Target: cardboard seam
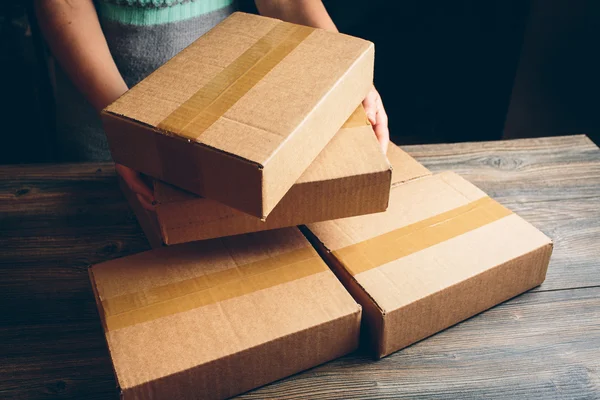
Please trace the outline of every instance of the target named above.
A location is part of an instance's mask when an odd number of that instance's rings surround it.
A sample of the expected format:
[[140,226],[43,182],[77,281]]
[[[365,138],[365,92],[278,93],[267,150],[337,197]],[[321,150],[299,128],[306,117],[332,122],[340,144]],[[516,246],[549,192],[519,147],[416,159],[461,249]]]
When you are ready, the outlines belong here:
[[[206,365],[210,363],[221,362],[226,358],[230,358],[238,355],[242,353],[250,351],[260,347],[268,345],[274,342],[285,340],[291,337],[325,325],[332,324],[339,322],[340,320],[349,319],[361,313],[361,308],[358,308],[351,313],[346,314],[330,320],[308,326],[301,330],[295,331],[254,345],[217,358],[212,359],[202,364],[197,365],[193,367],[185,369],[166,375],[159,377],[154,377],[149,380],[145,381],[133,386],[126,388],[127,391],[132,390],[136,388],[161,379],[168,378],[175,375],[192,370],[197,367]],[[325,272],[332,272],[326,270]],[[284,377],[278,379],[284,379]]]
[[335,275],[336,267],[330,264],[336,262],[340,264],[340,268],[347,272],[351,280],[355,282],[360,289],[364,292],[376,308],[380,311],[383,316],[385,316],[386,312],[354,277],[340,261],[336,258],[328,247],[315,235],[310,230],[307,226],[303,225],[298,227],[303,234],[316,251],[317,253],[333,273]]
[[[441,174],[437,175],[445,184],[459,194],[466,200],[470,202],[477,200],[471,198],[466,194],[462,191],[457,188],[454,184],[446,179],[446,174],[442,173],[439,173]],[[484,192],[480,189],[476,187],[483,196],[482,197],[491,197]],[[464,179],[460,175],[456,174],[459,178]]]
[[[111,360],[113,359],[111,345],[108,339],[106,325],[104,317],[104,308],[101,301],[93,271],[93,267],[88,267],[88,274],[92,288],[93,293],[95,302],[97,306],[97,310],[100,318],[104,334],[104,341],[108,349]],[[117,386],[116,387],[119,392],[121,399],[123,394],[116,369],[114,363],[111,362],[111,369],[113,373]]]
[[[356,283],[361,290],[363,290],[370,300],[377,308],[381,313],[381,314],[384,318],[387,313],[387,311],[381,307],[381,306],[371,295],[355,277],[354,275],[350,274],[351,279]],[[347,271],[348,271],[344,264],[335,257],[332,252],[328,251],[328,254],[332,255],[331,256],[332,261],[334,260],[340,264],[340,267]]]
[[[474,201],[469,198],[465,193],[461,191],[445,179],[445,174],[439,174],[440,178],[450,187],[458,193],[462,195],[466,200],[470,201]],[[552,239],[539,229],[526,220],[522,218],[515,212],[507,206],[506,207],[503,203],[502,206],[509,210],[516,215],[533,228],[539,231],[552,243]],[[494,199],[486,193],[481,190],[482,189],[476,188],[486,196],[499,203],[498,201]],[[465,179],[457,173],[456,175],[462,179]]]
[[270,135],[280,138],[283,138],[281,137],[283,136],[276,132],[263,128],[257,126],[251,125],[245,122],[237,120],[226,116],[224,115],[219,118],[222,119],[227,120],[244,126],[247,127],[267,133]]
[[398,187],[402,185],[407,184],[411,182],[426,178],[433,176],[433,173],[429,172],[428,174],[420,176],[410,178],[404,181],[392,182],[391,187],[394,188]]
[[216,152],[238,160],[254,166],[258,169],[261,170],[265,167],[261,164],[243,157],[201,142],[197,142],[175,135],[170,132],[140,121],[115,112],[102,110],[104,111],[101,112],[113,118],[118,118],[145,128],[151,131],[152,134],[168,136],[168,137],[188,143],[188,144],[202,147],[210,151]]
[[[188,138],[195,141],[228,111],[254,88],[258,83],[264,79],[294,51],[301,44],[314,32],[315,28],[285,22],[277,19],[277,23],[269,31],[255,41],[249,48],[204,85],[195,92],[184,102],[163,119],[158,125],[174,125],[169,120],[182,112],[186,115],[184,107],[189,109],[190,102],[194,102],[200,93],[208,94],[203,91],[216,80],[231,67],[238,67],[237,63],[241,60],[246,60],[249,55],[248,51],[254,50],[268,38],[273,39],[272,35],[282,34],[277,29],[288,29],[283,32],[284,36],[278,43],[268,48],[266,52],[258,57],[251,66],[239,71],[240,75],[234,74],[233,79],[227,86],[222,88],[203,109],[198,110],[192,115],[187,115],[185,123],[180,126],[175,126],[182,136],[189,126],[195,123],[204,112],[223,98],[227,98],[227,93],[246,77],[253,77],[251,84],[245,91],[233,90],[231,95],[235,94],[235,100],[224,109],[219,110],[220,114],[198,134],[193,138]],[[262,69],[257,66],[274,55],[277,61],[274,65],[263,71],[264,75],[260,79],[255,80]],[[282,49],[285,53],[285,47],[280,47],[296,40],[301,37],[289,51],[280,58]]]
[[[321,105],[331,94],[346,78],[349,74],[367,55],[372,47],[374,47],[373,43],[365,40],[363,41],[369,44],[363,51],[337,80],[327,91],[297,125],[293,130],[277,147],[269,156],[265,161],[264,165],[266,166],[269,162],[291,138],[299,130]],[[351,114],[345,119],[347,120],[352,114]]]
[[[381,169],[381,170],[364,173],[358,173],[351,175],[334,178],[325,179],[317,181],[309,182],[303,182],[296,185],[310,185],[334,182],[343,182],[357,178],[364,178],[367,183],[363,185],[359,185],[353,184],[351,188],[347,187],[339,190],[346,192],[356,187],[363,188],[369,188],[378,186],[382,184],[382,182],[373,184],[371,183],[372,179],[367,179],[373,177],[377,177],[381,174],[391,172],[391,169]],[[390,178],[391,180],[391,173]]]
[[[323,180],[295,183],[294,186],[303,188],[309,185],[316,185],[324,183],[337,182],[358,178],[362,177],[367,178],[391,171],[391,169],[383,169],[371,172],[363,173],[357,173],[350,175],[335,178],[323,179]],[[161,206],[166,207],[176,204],[179,208],[184,204],[190,203],[191,204],[201,199],[211,200],[206,198],[190,192],[187,192],[196,197],[188,199],[162,202],[157,203]],[[366,185],[361,185],[357,187],[364,188],[368,188],[378,186],[382,183],[376,184],[370,184],[370,180]],[[354,188],[358,185],[353,185]]]
[[[234,214],[204,222],[192,221],[188,221],[182,224],[172,225],[169,227],[169,231],[177,231],[184,230],[192,226],[201,226],[203,225],[232,220],[238,217],[238,215]],[[161,233],[166,242],[167,235],[163,219],[157,214],[157,217],[161,223],[160,224]],[[162,206],[172,205],[176,203],[181,207],[181,203],[192,202],[195,200],[185,200],[169,203],[161,203]],[[383,185],[383,183],[357,186],[360,188],[365,189],[374,188]],[[347,189],[345,190],[340,190],[338,195],[351,194],[352,189]],[[351,178],[358,176],[364,176],[366,177],[379,174],[377,173],[371,173],[369,174],[359,175],[348,177]],[[340,181],[338,179],[329,179],[331,180],[319,181],[320,182]],[[268,216],[263,222],[267,222],[269,218]],[[311,223],[320,221],[306,221]],[[386,209],[389,202],[389,198],[386,204]],[[303,183],[299,185],[311,184],[309,183]],[[234,210],[240,212],[237,210],[233,209]]]
[[386,351],[388,346],[389,334],[388,334],[386,314],[383,313],[378,316],[381,322],[381,340],[378,340],[377,357],[379,359],[383,358],[386,354]]
[[[163,245],[165,245],[169,240],[169,236],[167,230],[163,224],[161,223],[159,223],[159,232],[162,239]],[[159,220],[159,217],[157,213],[156,216],[157,220]]]
[[[342,274],[350,280],[356,287],[360,291],[365,295],[367,300],[378,312],[375,317],[380,324],[382,338],[371,337],[370,340],[378,343],[375,349],[377,358],[382,358],[383,351],[381,347],[383,342],[387,339],[385,329],[386,312],[371,295],[339,261],[326,246],[307,226],[299,226],[300,231],[303,233],[309,242],[315,249],[319,255],[327,265],[338,280],[342,284],[358,305],[362,308],[357,297],[352,294],[353,291],[346,287],[343,283],[345,280]],[[362,325],[368,323],[366,314],[362,311],[361,316],[361,331]],[[373,327],[369,327],[368,331],[371,336],[376,335],[373,331]],[[372,344],[370,347],[373,348]]]
[[[332,220],[331,223],[337,228],[338,232],[339,232],[344,236],[351,242],[355,242],[355,240],[351,237],[349,233],[345,232],[347,231],[343,229],[339,226],[338,220]],[[328,251],[332,253],[334,252],[332,250],[328,248]],[[340,247],[340,249],[346,247],[348,246],[342,246],[344,247]]]

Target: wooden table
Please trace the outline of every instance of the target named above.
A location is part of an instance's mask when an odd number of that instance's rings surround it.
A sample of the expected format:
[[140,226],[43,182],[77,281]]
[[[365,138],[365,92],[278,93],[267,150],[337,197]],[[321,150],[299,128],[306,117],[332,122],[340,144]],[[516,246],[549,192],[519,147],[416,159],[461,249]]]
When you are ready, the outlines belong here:
[[[411,146],[406,149],[434,171],[455,170],[538,227],[556,242],[546,282],[542,286],[377,362],[359,352],[246,394],[243,399],[282,398],[290,399],[473,398],[589,398],[600,398],[600,151],[586,136],[447,145]],[[106,164],[4,166],[0,170],[0,398],[48,398],[93,399],[116,398],[115,382],[86,271],[88,265],[148,249],[142,233],[117,188],[113,166]]]

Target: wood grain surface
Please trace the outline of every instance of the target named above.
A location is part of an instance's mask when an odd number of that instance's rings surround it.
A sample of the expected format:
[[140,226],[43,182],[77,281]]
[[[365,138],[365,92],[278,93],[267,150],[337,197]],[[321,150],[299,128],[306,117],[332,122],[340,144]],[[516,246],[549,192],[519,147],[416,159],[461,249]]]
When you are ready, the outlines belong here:
[[[240,396],[244,399],[282,398],[287,399],[475,398],[600,399],[600,151],[588,138],[580,136],[444,145],[410,146],[405,148],[433,171],[450,170],[458,172],[549,235],[556,245],[544,285],[379,361],[374,361],[361,351]],[[0,399],[118,399],[109,357],[86,272],[91,264],[149,249],[144,237],[119,191],[112,164],[9,166],[0,167],[0,354]]]

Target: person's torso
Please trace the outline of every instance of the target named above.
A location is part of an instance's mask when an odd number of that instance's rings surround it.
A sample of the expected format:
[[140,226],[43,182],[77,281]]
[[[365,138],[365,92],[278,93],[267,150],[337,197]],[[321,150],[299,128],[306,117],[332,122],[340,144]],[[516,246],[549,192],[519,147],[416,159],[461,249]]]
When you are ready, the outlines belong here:
[[109,48],[117,66],[128,86],[133,86],[236,10],[236,0],[100,0],[95,2],[98,14]]

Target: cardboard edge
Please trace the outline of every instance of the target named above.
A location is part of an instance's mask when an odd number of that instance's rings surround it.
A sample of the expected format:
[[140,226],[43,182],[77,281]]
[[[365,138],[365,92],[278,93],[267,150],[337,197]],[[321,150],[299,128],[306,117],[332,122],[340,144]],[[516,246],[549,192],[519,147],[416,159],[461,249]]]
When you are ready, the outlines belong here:
[[507,206],[503,205],[498,201],[490,196],[477,186],[472,183],[461,175],[453,171],[443,171],[430,175],[431,176],[437,177],[454,190],[462,195],[466,199],[470,199],[473,197],[461,190],[460,186],[463,185],[471,188],[471,190],[475,189],[483,196],[489,197],[511,211],[512,213],[516,215],[533,229],[537,230],[545,237],[547,241],[553,245],[553,240],[547,235],[516,212]]
[[[134,119],[111,111],[102,110],[101,117],[104,129],[114,161],[127,166],[154,178],[167,182],[193,193],[221,202],[250,215],[261,218],[265,200],[262,196],[264,177],[264,166],[258,163],[202,143],[193,142]],[[181,154],[180,160],[187,160],[179,164],[164,163],[164,152]],[[223,189],[221,176],[224,169],[237,172],[227,181],[228,185]],[[197,171],[200,175],[195,179],[179,179],[189,171]],[[234,194],[241,190],[249,192],[248,196],[238,196]],[[146,157],[136,157],[138,152],[143,152]]]
[[[338,197],[342,196],[343,191],[353,189],[368,190],[377,188],[378,192],[386,191],[377,202],[369,202],[369,208],[365,207],[358,213],[354,210],[344,215],[336,214],[332,219],[346,218],[361,215],[378,213],[386,211],[389,205],[392,174],[390,165],[388,168],[373,172],[353,174],[342,178],[310,182],[296,183],[284,197],[282,201],[289,195],[294,195],[295,190],[305,191],[305,187],[312,185],[319,185],[332,181],[337,181],[338,185],[341,181],[348,181],[337,192]],[[169,213],[192,204],[199,199],[187,199],[164,203],[160,203],[156,208],[156,218],[158,222],[158,228],[161,232],[162,240],[165,245],[171,245],[198,240],[205,240],[220,237],[261,231],[267,229],[275,229],[296,226],[300,223],[304,224],[320,222],[327,219],[317,218],[293,221],[283,224],[270,225],[270,218],[263,222],[267,225],[262,229],[258,226],[250,230],[228,231],[204,236],[200,235],[184,240],[179,239],[178,232],[196,224],[192,222],[185,225],[172,226],[165,219],[165,213]],[[234,216],[222,221],[233,221],[240,217]],[[358,177],[364,183],[358,186],[355,181]],[[172,242],[171,237],[176,237]]]
[[393,185],[392,186],[393,171],[393,167],[388,160],[389,167],[387,170],[387,176],[389,183],[388,187],[389,185],[388,196],[387,194],[385,209],[382,211],[386,211],[389,207],[390,197],[390,193],[392,189]]
[[412,168],[416,168],[417,170],[413,175],[407,178],[400,178],[395,181],[393,175],[391,184],[393,188],[421,178],[433,175],[433,172],[431,171],[400,146],[390,141],[387,154],[388,162],[394,170],[396,167],[400,172],[400,165],[396,165],[394,164],[406,161],[412,165]]
[[[387,210],[389,203],[390,192],[392,188],[391,182],[392,178],[392,169],[391,165],[386,169],[366,173],[349,175],[341,178],[331,179],[327,179],[316,182],[304,182],[296,185],[303,186],[313,184],[320,184],[330,182],[334,182],[351,181],[356,178],[361,177],[368,178],[367,184],[358,186],[355,183],[351,186],[354,190],[357,186],[363,189],[376,188],[374,187],[383,186],[388,188],[386,197],[385,195],[386,204],[384,208],[379,208],[380,210],[371,213],[383,212]],[[309,223],[323,222],[320,220],[316,220],[314,221],[307,221],[301,225],[303,226]],[[337,217],[333,219],[347,218],[355,215],[344,217]],[[385,175],[382,179],[381,175]],[[367,214],[359,214],[363,216]]]
[[[100,299],[93,270],[93,265],[88,268],[88,274],[89,280],[92,290],[94,299],[97,307],[96,310],[99,315],[103,332],[103,336],[106,347],[112,360],[112,354],[110,346],[106,333],[106,325],[105,321],[103,308]],[[122,398],[123,394],[117,374],[113,364],[111,361],[111,369],[117,385],[116,388],[119,393],[120,398]]]
[[182,141],[194,146],[199,146],[210,150],[214,152],[228,156],[255,166],[259,169],[263,169],[265,167],[261,163],[254,161],[248,159],[225,150],[214,147],[201,142],[192,141],[167,130],[161,129],[133,118],[127,116],[113,111],[108,111],[106,108],[101,111],[101,117],[107,117],[120,119],[140,126],[145,128],[150,132],[157,135],[160,135]]
[[[325,245],[317,236],[313,234],[307,226],[303,225],[298,227],[303,234],[344,287],[350,294],[353,298],[363,309],[361,327],[361,341],[368,344],[369,351],[375,359],[382,358],[382,345],[385,341],[385,322],[386,312],[350,273],[341,265],[337,259]],[[376,332],[380,332],[382,336],[378,336]]]
[[117,177],[119,186],[127,202],[130,209],[135,215],[139,225],[143,232],[151,248],[158,248],[163,246],[168,240],[167,234],[163,230],[158,220],[158,214],[152,215],[151,212],[144,209],[135,195],[129,188],[122,178],[119,176]]
[[430,172],[430,173],[408,179],[404,181],[392,182],[391,187],[391,188],[395,188],[411,182],[426,178],[430,176],[433,176],[433,173]]
[[[195,367],[172,374],[147,382],[121,390],[121,398],[126,399],[135,399],[144,398],[144,394],[151,393],[160,397],[160,393],[151,389],[156,385],[160,386],[162,381],[173,379],[180,377],[188,384],[190,380],[185,378],[185,374],[194,374],[194,371],[200,368],[213,369],[213,366],[222,363],[229,363],[229,361],[237,357],[241,357],[245,354],[258,351],[266,347],[273,347],[274,343],[289,341],[298,336],[302,337],[310,333],[311,331],[330,326],[343,326],[354,327],[354,332],[350,332],[347,339],[350,339],[348,346],[341,346],[334,352],[319,360],[317,364],[307,366],[303,365],[290,375],[285,373],[276,378],[249,388],[227,394],[227,398],[251,391],[272,383],[276,382],[331,361],[357,350],[359,344],[360,326],[362,311],[360,304],[356,304],[357,306],[356,310],[352,312],[331,320],[317,324],[312,325],[302,330],[287,334],[282,336],[223,357]],[[164,385],[166,391],[164,395],[173,396],[169,386]],[[335,329],[339,332],[348,332],[346,329]],[[342,343],[341,339],[338,343]]]
[[[264,161],[265,170],[262,176],[264,180],[269,181],[276,178],[271,177],[271,170],[278,170],[289,161],[289,152],[295,153],[300,152],[304,155],[303,160],[307,160],[295,178],[290,180],[274,191],[275,185],[263,185],[263,217],[267,218],[269,214],[276,206],[286,193],[329,142],[353,113],[373,84],[374,62],[374,43],[360,38],[366,44],[361,52],[347,69],[328,90],[294,129],[278,146],[276,150]],[[311,132],[316,131],[310,127],[315,124],[314,120],[319,118],[319,113],[324,113],[339,102],[335,100],[345,93],[343,89],[352,86],[352,92],[361,93],[359,101],[348,109],[336,123],[336,129],[332,129],[327,141],[315,151],[312,146],[299,150],[296,146],[292,149],[289,142],[297,140],[302,136],[301,132],[307,130]],[[370,76],[367,88],[361,88],[360,72],[366,69]],[[350,81],[354,81],[355,85],[350,85]]]
[[[523,254],[472,276],[465,280],[456,283],[443,289],[416,300],[408,305],[413,304],[442,295],[447,292],[455,290],[461,285],[468,283],[472,283],[472,281],[485,275],[491,274],[504,267],[510,263],[516,260],[530,257],[534,254],[546,250],[547,254],[543,259],[543,273],[540,279],[536,279],[526,286],[526,288],[515,293],[509,294],[507,298],[505,295],[503,299],[475,312],[470,312],[467,316],[456,321],[438,331],[428,334],[396,348],[389,348],[389,344],[387,340],[381,350],[380,358],[384,357],[408,347],[435,335],[440,332],[467,320],[520,295],[532,289],[541,285],[545,280],[550,259],[553,249],[553,243],[550,241]],[[392,310],[386,314],[388,318],[393,318],[405,310],[406,306],[401,309]],[[385,337],[390,335],[389,329],[386,329]]]

